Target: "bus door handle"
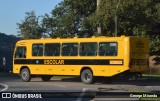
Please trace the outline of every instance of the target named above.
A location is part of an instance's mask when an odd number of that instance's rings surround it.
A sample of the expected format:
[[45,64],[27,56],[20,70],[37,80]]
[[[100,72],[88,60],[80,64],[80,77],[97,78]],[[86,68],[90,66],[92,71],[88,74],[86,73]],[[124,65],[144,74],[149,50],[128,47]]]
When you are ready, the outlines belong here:
[[35,69],[38,70],[40,69]]

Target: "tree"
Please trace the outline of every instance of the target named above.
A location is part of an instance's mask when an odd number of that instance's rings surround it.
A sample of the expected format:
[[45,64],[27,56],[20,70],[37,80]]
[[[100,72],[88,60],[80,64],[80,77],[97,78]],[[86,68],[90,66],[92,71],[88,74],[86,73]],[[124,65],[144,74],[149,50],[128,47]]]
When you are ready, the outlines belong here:
[[[85,37],[86,35],[90,36],[98,34],[97,33],[97,27],[101,27],[102,31],[101,35],[110,36],[115,36],[115,19],[117,15],[117,20],[118,36],[123,35],[131,36],[132,35],[142,36],[146,36],[147,31],[152,27],[154,23],[160,23],[160,1],[158,0],[100,0],[100,4],[97,11],[96,8],[96,1],[99,1],[97,0],[64,0],[64,1],[60,3],[52,10],[51,15],[45,14],[40,22],[38,17],[35,14],[35,12],[27,12],[26,15],[25,20],[18,24],[22,37],[23,36],[26,38],[39,38],[41,37],[43,33],[45,33],[51,37],[72,37],[76,35],[76,34],[80,37]],[[156,46],[160,45],[155,45],[158,40],[159,36],[155,36],[157,37],[153,40],[155,41],[152,40],[154,37],[150,37],[152,45],[151,43],[152,50],[156,50],[160,49],[160,48]],[[119,4],[118,8],[117,4]]]
[[8,71],[12,70],[11,66],[12,67],[13,60],[12,62],[13,58],[13,53],[15,44],[19,39],[20,41],[20,39],[13,35],[7,35],[3,33],[0,32],[0,72],[2,72],[2,70],[1,70],[3,66],[2,59],[2,57],[5,57],[7,61],[6,62],[6,67],[7,71]]
[[39,18],[41,17],[37,17],[34,11],[30,11],[32,12],[26,12],[26,16],[24,20],[21,21],[21,23],[17,23],[18,27],[18,29],[21,31],[19,32],[21,36],[25,39],[29,39],[30,38],[34,39],[41,38],[43,34],[45,31],[41,24],[40,25]]
[[[120,0],[119,6],[117,10],[117,7],[119,0],[101,0],[101,3],[98,10],[90,16],[89,17],[89,21],[90,25],[93,25],[90,27],[96,28],[100,23],[103,30],[102,30],[103,35],[110,36],[114,36],[116,31],[115,30],[115,18],[117,14],[118,20],[117,19],[118,28],[118,36],[122,35],[133,36],[131,35],[143,36],[147,36],[147,32],[153,27],[155,23],[160,23],[160,1],[158,0]],[[159,41],[160,35],[151,35],[151,32],[149,36],[150,41],[150,45],[151,51],[159,51],[160,49],[160,45]]]
[[116,8],[119,0],[102,0],[100,6],[99,10],[95,12],[91,17],[90,15],[90,22],[93,27],[96,27],[98,23],[101,23],[102,26],[104,31],[103,30],[104,35],[114,36],[115,30],[115,15],[117,12],[118,20],[118,33],[119,35],[123,34],[128,35],[145,35],[146,32],[148,27],[149,27],[150,23],[154,22],[159,21],[159,14],[157,13],[159,10],[158,6],[157,8],[158,3],[153,0],[121,0],[120,4],[118,9]]
[[96,9],[96,0],[80,0],[82,1],[76,0],[66,0],[62,2],[56,7],[56,8],[52,10],[52,16],[45,15],[44,19],[43,20],[45,28],[51,37],[57,37],[55,36],[64,37],[72,37],[76,34],[77,34],[82,37],[83,37],[84,34],[89,34],[93,35],[93,30],[95,30],[91,28],[89,22],[88,23],[88,18]]
[[42,25],[45,30],[45,34],[46,32],[47,36],[52,37],[58,37],[57,33],[56,32],[57,28],[56,24],[57,26],[56,21],[56,20],[51,17],[47,14],[46,13],[43,17],[42,21]]

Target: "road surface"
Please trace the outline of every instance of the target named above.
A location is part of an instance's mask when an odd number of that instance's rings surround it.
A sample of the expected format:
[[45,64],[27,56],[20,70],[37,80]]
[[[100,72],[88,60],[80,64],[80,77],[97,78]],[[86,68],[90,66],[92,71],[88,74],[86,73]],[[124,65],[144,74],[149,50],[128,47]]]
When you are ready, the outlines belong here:
[[[120,100],[124,100],[130,98],[130,100],[136,100],[139,98],[135,97],[132,98],[132,92],[160,92],[160,82],[152,80],[145,79],[143,80],[124,80],[116,79],[110,84],[104,84],[100,82],[93,84],[88,85],[86,84],[81,83],[80,79],[78,78],[72,78],[74,77],[68,78],[54,77],[48,82],[43,82],[40,77],[32,78],[33,79],[29,82],[22,82],[20,78],[18,77],[12,77],[10,78],[6,77],[4,78],[0,77],[0,91],[3,93],[7,92],[16,93],[25,93],[29,94],[34,92],[35,93],[41,94],[48,98],[54,98],[54,100],[58,100],[62,101],[66,100],[71,101],[82,101],[87,100],[85,101],[90,101],[107,100],[105,99],[113,100],[117,99],[118,101]],[[122,97],[121,99],[118,97]]]

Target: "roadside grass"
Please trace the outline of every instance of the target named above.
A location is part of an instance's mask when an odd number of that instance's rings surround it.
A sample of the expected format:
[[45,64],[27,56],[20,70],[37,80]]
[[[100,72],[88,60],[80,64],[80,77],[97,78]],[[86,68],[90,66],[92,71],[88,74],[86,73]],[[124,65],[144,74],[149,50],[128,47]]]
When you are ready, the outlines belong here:
[[160,97],[156,97],[158,98],[140,98],[139,101],[160,101]]
[[148,81],[156,81],[154,82],[158,81],[159,83],[160,79],[160,75],[155,75],[143,74],[143,77],[148,79]]
[[143,76],[147,76],[156,77],[160,77],[160,75],[156,74],[151,74],[153,75],[147,74],[143,74]]
[[145,93],[147,91],[143,90],[139,90],[135,89],[137,90],[129,90],[129,92],[138,93]]

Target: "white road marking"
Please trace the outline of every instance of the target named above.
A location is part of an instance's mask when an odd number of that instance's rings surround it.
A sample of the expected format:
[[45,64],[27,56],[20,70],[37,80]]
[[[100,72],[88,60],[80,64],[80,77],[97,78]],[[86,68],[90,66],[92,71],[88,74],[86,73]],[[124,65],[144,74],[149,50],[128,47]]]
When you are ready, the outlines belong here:
[[4,86],[4,89],[3,87],[1,91],[0,89],[0,92],[6,91],[9,87],[7,86],[9,85],[3,84],[0,83],[0,85]]
[[[68,87],[60,84],[55,84],[47,83],[49,84],[45,83],[45,85],[54,86],[64,88]],[[43,83],[42,85],[44,85]]]
[[87,88],[83,88],[81,93],[77,99],[75,100],[78,101],[82,101],[82,99],[85,94],[85,92],[89,89]]
[[66,86],[60,85],[53,85],[55,86],[63,88],[66,88]]

